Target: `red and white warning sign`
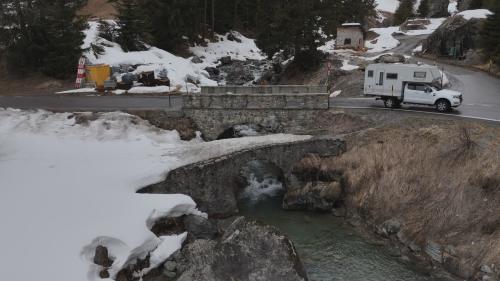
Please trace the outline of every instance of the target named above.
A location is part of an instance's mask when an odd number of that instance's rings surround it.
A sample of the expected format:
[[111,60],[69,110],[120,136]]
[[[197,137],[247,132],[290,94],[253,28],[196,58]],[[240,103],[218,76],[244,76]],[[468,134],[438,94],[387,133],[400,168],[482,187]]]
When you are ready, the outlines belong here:
[[77,79],[76,77],[75,88],[77,89],[81,88],[86,76],[85,68],[85,64],[86,60],[85,57],[81,57],[79,61],[77,73]]

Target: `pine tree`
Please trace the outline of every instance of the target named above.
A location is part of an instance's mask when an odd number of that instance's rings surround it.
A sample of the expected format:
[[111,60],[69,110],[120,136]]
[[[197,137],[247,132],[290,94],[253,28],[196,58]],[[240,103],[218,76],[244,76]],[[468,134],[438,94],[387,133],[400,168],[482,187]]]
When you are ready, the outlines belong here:
[[414,5],[414,1],[412,0],[402,0],[394,15],[394,23],[395,25],[399,25],[406,21],[408,19],[412,17],[414,17],[413,7]]
[[113,2],[118,12],[118,24],[119,28],[117,33],[118,33],[117,43],[119,43],[123,50],[127,52],[132,51],[139,51],[145,49],[143,42],[143,36],[144,24],[143,15],[141,14],[136,0],[111,0],[112,4]]
[[429,2],[429,0],[421,0],[421,1],[418,8],[417,13],[420,17],[427,17],[430,11]]
[[42,72],[50,76],[60,78],[65,78],[73,75],[75,70],[75,65],[82,53],[81,46],[83,43],[84,35],[82,31],[87,27],[86,20],[80,17],[75,17],[77,7],[73,6],[70,0],[53,0],[49,9],[49,14],[42,25],[51,27],[46,30],[47,42],[43,66],[41,68]]
[[82,52],[80,48],[83,42],[84,35],[82,31],[87,27],[84,20],[75,16],[77,10],[83,2],[76,0],[35,1],[35,0],[14,1],[2,0],[2,7],[9,7],[6,12],[10,16],[1,16],[5,26],[9,26],[6,36],[0,37],[0,43],[6,50],[7,67],[11,74],[23,75],[32,72],[40,71],[50,76],[58,78],[65,78],[73,75],[75,64]]
[[492,10],[493,14],[488,17],[485,22],[481,32],[481,43],[484,49],[484,52],[488,58],[494,61],[495,63],[500,65],[500,11],[500,2],[496,2]]
[[483,0],[472,0],[469,6],[469,9],[481,9],[483,6]]

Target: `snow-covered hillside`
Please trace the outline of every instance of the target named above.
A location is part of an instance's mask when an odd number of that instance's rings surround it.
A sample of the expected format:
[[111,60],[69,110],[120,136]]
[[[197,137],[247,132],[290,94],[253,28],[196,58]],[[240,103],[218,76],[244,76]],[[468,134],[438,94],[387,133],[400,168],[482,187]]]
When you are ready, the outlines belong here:
[[[128,52],[124,52],[118,44],[107,40],[99,36],[98,28],[100,23],[92,21],[89,24],[89,29],[85,31],[86,36],[82,48],[89,50],[84,54],[92,64],[108,64],[112,66],[129,65],[140,66],[134,73],[145,71],[154,71],[157,73],[166,70],[171,83],[171,88],[176,88],[181,91],[185,91],[187,86],[190,91],[198,91],[200,86],[216,86],[218,82],[211,80],[208,73],[204,69],[209,66],[213,66],[217,65],[219,59],[226,56],[230,56],[234,60],[244,60],[248,59],[259,60],[266,58],[256,45],[254,40],[246,37],[236,32],[231,33],[237,37],[238,41],[232,41],[228,40],[228,34],[224,35],[217,35],[218,42],[208,42],[206,47],[200,46],[193,47],[190,49],[192,53],[202,59],[202,63],[196,63],[192,62],[191,58],[183,58],[161,49],[151,46],[147,51]],[[91,44],[97,45],[101,46],[105,51],[101,54],[95,54],[91,48]],[[197,85],[192,84],[193,80],[199,82]],[[107,21],[111,24],[117,24],[112,21]]]
[[0,185],[2,192],[0,199],[0,219],[2,223],[2,234],[0,238],[0,274],[4,280],[49,280],[53,281],[82,280],[98,280],[97,273],[98,267],[91,262],[96,245],[101,244],[109,247],[110,253],[115,259],[110,274],[116,273],[132,255],[137,257],[152,249],[155,264],[163,262],[167,256],[180,247],[185,235],[157,237],[148,229],[155,219],[168,215],[174,217],[184,214],[199,214],[192,199],[183,195],[151,195],[134,193],[138,188],[160,181],[168,171],[185,164],[207,159],[244,148],[309,138],[305,136],[279,135],[228,140],[206,143],[198,139],[189,142],[181,141],[177,132],[157,129],[140,119],[123,113],[106,113],[91,121],[78,123],[74,115],[68,113],[56,114],[43,111],[0,110]]
[[376,9],[388,12],[394,13],[399,5],[399,0],[377,0],[375,1],[377,5]]

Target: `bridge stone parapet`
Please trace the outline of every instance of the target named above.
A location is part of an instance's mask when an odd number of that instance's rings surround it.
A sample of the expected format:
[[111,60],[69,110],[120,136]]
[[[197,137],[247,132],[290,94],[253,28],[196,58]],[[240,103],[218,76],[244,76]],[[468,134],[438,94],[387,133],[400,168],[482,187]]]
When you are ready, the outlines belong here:
[[345,152],[345,142],[336,138],[322,137],[286,143],[264,145],[260,147],[238,151],[221,157],[188,165],[171,171],[162,182],[145,187],[139,192],[144,193],[164,194],[181,193],[191,196],[198,205],[198,209],[215,217],[223,217],[238,214],[237,197],[241,181],[241,170],[250,162],[256,160],[271,163],[281,169],[285,178],[289,178],[292,172],[293,166],[307,154],[314,153],[323,156],[335,156]]
[[321,94],[313,93],[311,94],[196,94],[198,95],[187,94],[183,96],[183,109],[240,109],[244,110],[257,109],[295,109],[299,110],[316,109],[329,109],[329,94]]
[[326,92],[326,87],[320,86],[275,86],[249,87],[229,86],[227,87],[202,87],[202,94],[184,94],[183,99],[183,110],[186,116],[190,118],[195,122],[205,138],[209,140],[217,139],[223,132],[237,125],[255,125],[266,129],[267,133],[273,133],[306,131],[319,113],[329,109],[329,96]]
[[327,93],[327,86],[307,85],[272,85],[268,86],[229,86],[207,87],[201,87],[201,94],[243,94],[247,95],[252,94],[300,94]]

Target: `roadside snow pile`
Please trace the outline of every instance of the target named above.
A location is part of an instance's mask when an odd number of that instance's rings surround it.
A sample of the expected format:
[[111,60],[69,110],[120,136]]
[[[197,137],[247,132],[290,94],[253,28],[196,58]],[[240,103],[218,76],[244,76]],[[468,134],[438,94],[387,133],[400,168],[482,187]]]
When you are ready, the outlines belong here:
[[336,39],[332,39],[328,41],[323,45],[317,48],[318,50],[323,52],[327,54],[331,54],[335,53],[335,51]]
[[180,247],[185,238],[185,234],[157,238],[147,227],[156,219],[167,216],[176,217],[185,214],[201,214],[190,197],[182,195],[161,195],[135,194],[136,190],[144,186],[161,181],[169,170],[200,160],[205,160],[242,149],[261,145],[305,139],[310,137],[281,135],[236,139],[205,143],[197,139],[189,142],[181,141],[177,132],[157,129],[144,120],[123,113],[89,114],[51,113],[43,111],[0,110],[0,185],[2,192],[0,199],[0,218],[2,222],[2,232],[0,262],[0,274],[4,280],[98,280],[97,273],[100,268],[92,262],[96,245],[107,246],[114,261],[110,269],[111,278],[123,266],[151,252],[151,267],[159,264]]
[[69,94],[86,93],[97,93],[97,91],[93,88],[82,88],[78,89],[70,90],[58,92],[55,94]]
[[400,3],[398,0],[376,0],[376,9],[392,13],[394,13],[398,7]]
[[267,58],[257,46],[254,39],[250,39],[235,31],[233,31],[224,35],[217,35],[217,42],[211,42],[207,41],[207,47],[199,46],[191,47],[190,50],[193,54],[201,58],[206,63],[214,65],[223,57],[232,57],[230,59],[244,61],[249,59],[252,60],[262,60]]
[[463,19],[470,20],[474,18],[480,19],[484,19],[493,14],[494,13],[486,9],[477,9],[475,10],[467,10],[456,14],[465,18]]
[[349,64],[349,60],[345,59],[347,60],[343,60],[343,67],[342,65],[341,70],[347,71],[351,71],[354,70],[359,69],[359,66]]
[[369,30],[372,31],[380,35],[376,38],[370,41],[367,41],[365,45],[369,50],[366,52],[370,53],[374,53],[386,51],[396,47],[401,43],[396,39],[394,38],[392,34],[399,31],[399,27],[395,26],[396,27],[378,28],[373,28]]

